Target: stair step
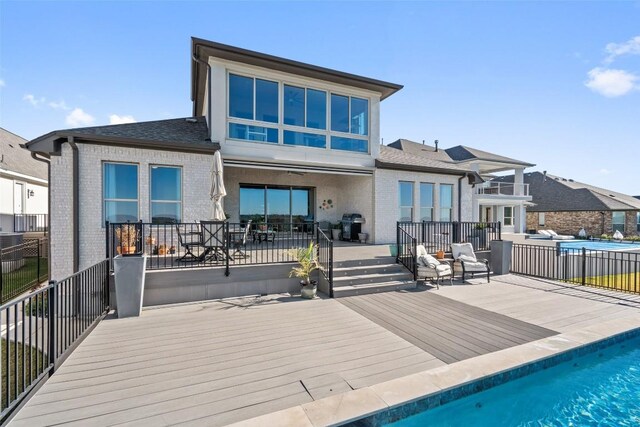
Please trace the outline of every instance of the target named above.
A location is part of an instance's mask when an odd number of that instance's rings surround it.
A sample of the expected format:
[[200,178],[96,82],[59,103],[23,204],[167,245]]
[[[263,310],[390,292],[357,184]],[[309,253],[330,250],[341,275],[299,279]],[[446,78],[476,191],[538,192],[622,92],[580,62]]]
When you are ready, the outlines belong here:
[[405,280],[412,280],[413,278],[412,274],[406,271],[399,271],[399,272],[375,274],[356,274],[339,277],[334,277],[333,284],[334,282],[334,288],[339,287],[363,284],[372,284],[392,281]]
[[334,287],[334,296],[335,298],[352,296],[383,292],[398,291],[398,290],[415,289],[416,287],[416,282],[409,280],[399,280],[395,281],[392,281],[373,283],[362,284],[342,287]]
[[396,258],[389,256],[383,256],[385,257],[380,257],[360,259],[337,261],[334,260],[334,268],[346,268],[364,266],[385,265],[392,264],[396,264]]
[[367,265],[362,265],[350,267],[344,267],[334,268],[333,271],[334,278],[347,276],[375,274],[383,274],[403,272],[408,272],[402,265],[393,263],[391,264]]

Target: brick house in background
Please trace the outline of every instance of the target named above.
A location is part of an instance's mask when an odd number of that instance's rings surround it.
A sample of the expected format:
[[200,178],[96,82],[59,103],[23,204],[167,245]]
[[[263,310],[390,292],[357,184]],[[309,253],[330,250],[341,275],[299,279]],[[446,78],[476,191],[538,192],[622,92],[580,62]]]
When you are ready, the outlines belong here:
[[[640,200],[636,197],[578,182],[573,180],[538,172],[526,173],[523,180],[529,187],[533,205],[527,208],[527,230],[550,229],[562,234],[577,235],[580,229],[584,227],[588,235],[612,234],[618,230],[626,236],[640,235]],[[504,176],[493,179],[498,182],[513,182],[513,176]]]

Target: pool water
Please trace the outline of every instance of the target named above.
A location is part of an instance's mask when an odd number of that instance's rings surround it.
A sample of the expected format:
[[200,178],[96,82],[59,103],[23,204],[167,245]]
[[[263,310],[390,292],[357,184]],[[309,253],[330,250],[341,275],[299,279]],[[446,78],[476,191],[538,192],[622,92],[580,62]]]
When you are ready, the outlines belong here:
[[640,426],[640,339],[635,338],[539,372],[415,415],[388,425],[396,427],[441,426],[496,426]]
[[626,250],[630,251],[635,250],[640,250],[640,243],[622,243],[603,241],[597,241],[580,240],[576,241],[559,242],[562,249],[578,250],[584,248],[588,250],[600,250],[607,251]]

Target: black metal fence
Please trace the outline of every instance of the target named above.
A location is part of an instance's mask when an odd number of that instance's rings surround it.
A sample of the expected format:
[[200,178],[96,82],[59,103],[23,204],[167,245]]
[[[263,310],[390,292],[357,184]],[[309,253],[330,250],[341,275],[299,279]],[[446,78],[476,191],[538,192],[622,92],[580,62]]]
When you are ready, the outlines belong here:
[[27,239],[21,244],[0,249],[0,304],[12,299],[29,290],[48,279],[49,275],[48,266],[48,238],[41,238],[39,239]]
[[156,224],[139,222],[131,223],[107,223],[106,244],[107,257],[111,259],[118,254],[144,254],[148,255],[147,270],[219,266],[228,268],[236,266],[295,262],[295,257],[290,253],[291,249],[308,246],[317,239],[317,223],[285,223],[281,222],[267,223],[252,223],[212,222],[202,221],[198,223]]
[[619,291],[640,294],[640,253],[634,252],[607,251],[570,248],[563,248],[559,246],[543,246],[519,244],[513,244],[511,273],[524,275]]
[[399,222],[397,229],[397,262],[405,266],[408,270],[412,272],[414,276],[415,281],[417,277],[416,259],[417,249],[417,239],[408,231],[401,227]]
[[56,369],[78,343],[108,311],[109,303],[109,266],[108,259],[58,282],[51,282],[45,287],[0,307],[0,322],[2,329],[0,359],[2,388],[0,392],[1,409],[0,422],[4,422],[29,394]]
[[48,214],[14,214],[14,232],[48,232]]
[[334,295],[333,290],[333,241],[318,227],[316,227],[318,251],[318,261],[321,267],[320,274],[323,275],[328,284],[328,294],[332,299]]
[[501,240],[501,222],[447,222],[423,221],[421,222],[398,222],[398,227],[417,240],[417,245],[424,245],[429,253],[435,253],[439,251],[450,252],[452,243],[460,243],[467,242],[473,245],[474,250],[478,251],[489,250],[491,240]]

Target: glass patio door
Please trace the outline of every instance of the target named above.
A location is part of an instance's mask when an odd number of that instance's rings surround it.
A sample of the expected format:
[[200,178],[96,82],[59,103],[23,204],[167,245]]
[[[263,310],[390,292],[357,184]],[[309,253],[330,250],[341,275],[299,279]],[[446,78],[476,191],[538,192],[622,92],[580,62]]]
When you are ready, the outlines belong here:
[[279,224],[292,223],[297,224],[313,222],[314,218],[313,209],[313,188],[271,186],[241,185],[240,190],[240,221],[245,222],[252,219],[254,223],[264,222],[272,224]]

